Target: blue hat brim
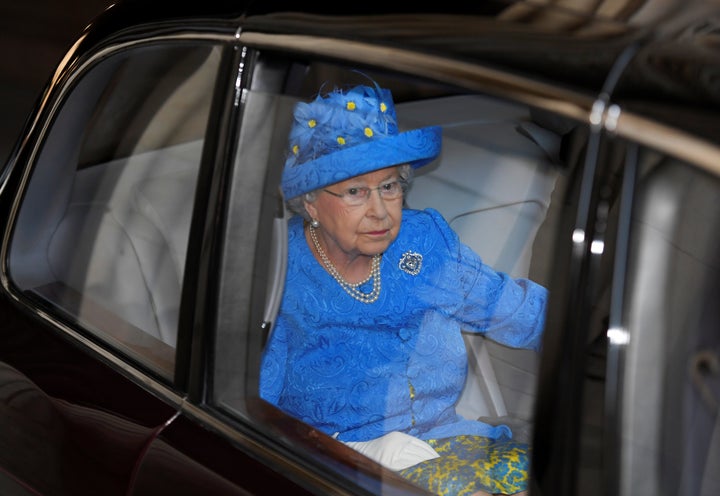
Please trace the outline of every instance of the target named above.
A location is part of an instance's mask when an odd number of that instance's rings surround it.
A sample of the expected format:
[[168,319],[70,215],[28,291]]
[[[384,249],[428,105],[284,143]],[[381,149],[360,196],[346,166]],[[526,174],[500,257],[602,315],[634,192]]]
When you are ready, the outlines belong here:
[[281,185],[285,198],[289,199],[347,179],[395,165],[409,163],[414,169],[423,166],[435,159],[440,153],[442,137],[442,129],[438,125],[412,130],[379,139],[375,139],[363,144],[340,150],[292,167],[286,167],[283,173]]

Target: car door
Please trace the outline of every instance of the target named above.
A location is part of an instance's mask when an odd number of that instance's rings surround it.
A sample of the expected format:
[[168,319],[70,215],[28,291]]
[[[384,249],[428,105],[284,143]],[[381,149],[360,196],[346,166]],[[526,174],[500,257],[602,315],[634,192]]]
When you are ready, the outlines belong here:
[[[546,341],[536,421],[544,428],[536,430],[534,468],[539,490],[562,494],[650,495],[655,494],[713,494],[718,488],[718,368],[717,257],[718,245],[718,145],[716,136],[718,97],[707,85],[720,60],[715,50],[707,50],[707,20],[717,16],[706,12],[707,17],[689,20],[682,30],[664,36],[650,37],[629,48],[619,59],[598,103],[589,161],[593,166],[593,176],[587,180],[585,214],[568,225],[565,235],[574,242],[558,255],[558,263],[568,267],[568,272],[557,277],[566,283],[561,305],[551,307],[550,325],[558,324],[555,339]],[[699,90],[688,100],[687,87],[695,86]],[[681,51],[683,63],[675,66]]]
[[[720,65],[720,54],[716,48],[708,49],[707,41],[716,34],[718,7],[712,6],[684,24],[683,29],[652,39],[637,49],[611,97],[619,111],[608,133],[612,148],[625,148],[626,171],[623,186],[626,196],[626,207],[620,215],[615,273],[624,268],[624,279],[613,281],[607,332],[608,381],[605,397],[615,415],[605,424],[610,473],[615,484],[608,487],[608,494],[655,494],[659,492],[710,495],[720,488],[717,471],[720,448],[718,433],[718,354],[720,350],[720,322],[717,308],[720,196],[720,149],[715,131],[720,100],[711,82]],[[672,64],[679,51],[685,54],[682,66]],[[646,87],[641,98],[634,89],[641,83]]]
[[[223,90],[215,91],[228,45],[217,38],[211,41],[184,37],[146,37],[139,33],[108,46],[77,49],[73,63],[59,66],[5,179],[2,198],[4,209],[2,327],[3,393],[3,478],[11,489],[5,494],[126,494],[174,484],[191,493],[197,486],[227,494],[239,493],[238,484],[215,472],[229,459],[227,442],[219,442],[195,421],[183,423],[188,455],[173,448],[162,452],[162,460],[171,460],[172,478],[156,470],[149,483],[138,470],[141,460],[155,453],[152,442],[183,410],[191,369],[189,355],[193,311],[181,311],[185,279],[198,280],[200,268],[193,261],[203,239],[189,233],[202,229],[209,206],[195,201],[198,184],[208,181],[216,154],[219,120],[225,116],[212,110]],[[268,470],[256,463],[256,474]],[[210,468],[192,459],[199,456]],[[200,219],[194,228],[193,211]]]

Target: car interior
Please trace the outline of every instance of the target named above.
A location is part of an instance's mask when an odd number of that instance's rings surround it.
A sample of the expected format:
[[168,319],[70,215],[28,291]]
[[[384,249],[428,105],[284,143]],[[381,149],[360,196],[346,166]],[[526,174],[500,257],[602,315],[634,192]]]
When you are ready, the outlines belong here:
[[[151,49],[137,57],[116,56],[88,73],[65,103],[41,152],[21,209],[12,245],[10,269],[14,281],[23,289],[38,294],[114,346],[140,358],[166,376],[172,377],[182,283],[194,195],[213,86],[219,61],[219,49],[173,49],[174,53]],[[113,91],[127,82],[132,83],[126,91]],[[145,78],[138,78],[137,73],[147,73]]]
[[[32,291],[71,315],[113,345],[142,358],[167,375],[171,376],[182,284],[195,188],[203,144],[202,136],[219,54],[206,51],[204,59],[192,53],[175,61],[180,68],[167,72],[169,81],[163,91],[108,97],[109,89],[122,82],[137,69],[164,55],[161,51],[138,63],[121,59],[83,80],[83,99],[94,90],[97,100],[76,102],[72,93],[59,120],[43,149],[17,224],[11,255],[12,278],[22,289]],[[459,235],[488,264],[515,277],[529,277],[545,285],[548,281],[556,212],[552,203],[561,201],[567,172],[559,159],[563,138],[574,126],[566,122],[560,123],[526,106],[481,95],[458,92],[443,96],[409,86],[396,105],[401,129],[436,124],[443,126],[443,151],[438,160],[418,172],[406,199],[408,208],[434,208],[442,213]],[[510,349],[477,336],[465,335],[471,372],[457,410],[466,417],[511,425],[519,439],[530,440],[538,360],[536,352]],[[90,136],[77,131],[90,122],[102,121],[122,110],[128,132],[105,132],[124,139],[110,147],[97,130]],[[167,131],[167,121],[182,123],[179,129]],[[67,136],[83,136],[82,141],[72,142]],[[300,99],[293,96],[283,108]],[[132,113],[122,106],[133,103]]]

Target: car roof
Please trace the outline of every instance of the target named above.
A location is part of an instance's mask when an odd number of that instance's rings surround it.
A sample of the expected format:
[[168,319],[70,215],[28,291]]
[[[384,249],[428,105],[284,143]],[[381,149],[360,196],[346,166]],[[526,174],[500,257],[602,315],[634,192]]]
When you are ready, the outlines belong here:
[[612,97],[634,111],[671,125],[678,125],[715,141],[703,116],[709,118],[720,109],[720,86],[716,82],[720,69],[720,2],[703,0],[662,0],[658,1],[601,3],[592,7],[540,3],[522,0],[492,0],[480,2],[443,1],[424,6],[373,0],[362,2],[322,5],[313,2],[212,0],[189,2],[122,0],[110,7],[89,25],[76,49],[76,55],[134,33],[197,28],[231,34],[240,30],[327,37],[401,48],[474,63],[596,95],[612,92]]

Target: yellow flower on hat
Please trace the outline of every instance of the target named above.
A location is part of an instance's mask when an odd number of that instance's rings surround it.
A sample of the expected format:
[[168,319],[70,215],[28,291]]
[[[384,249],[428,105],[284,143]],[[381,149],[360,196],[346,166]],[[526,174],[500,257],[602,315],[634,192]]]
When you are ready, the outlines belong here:
[[294,146],[293,144],[292,151],[295,156],[296,155],[299,153],[299,147],[296,143]]
[[374,134],[372,129],[370,127],[366,127],[364,130],[364,135],[369,138],[371,138],[373,135]]
[[383,114],[384,113],[387,111],[387,106],[384,102],[380,102],[380,110]]
[[308,122],[308,127],[313,128],[317,125],[317,121],[314,119],[310,119]]
[[346,105],[347,110],[352,111],[353,111],[356,109],[356,105],[354,101],[348,101]]
[[345,140],[342,136],[338,136],[337,139],[338,144],[343,145],[345,145],[346,141]]

